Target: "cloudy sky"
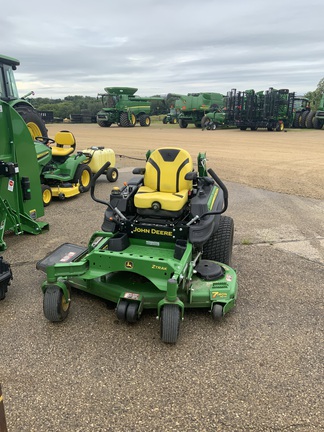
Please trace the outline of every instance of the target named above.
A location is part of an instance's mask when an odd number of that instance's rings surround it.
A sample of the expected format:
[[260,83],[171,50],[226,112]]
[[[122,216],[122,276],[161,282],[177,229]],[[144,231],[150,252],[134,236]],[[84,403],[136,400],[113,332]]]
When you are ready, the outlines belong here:
[[0,54],[18,58],[21,63],[16,73],[20,95],[32,90],[40,97],[61,98],[70,95],[96,96],[107,86],[122,86],[137,87],[139,96],[147,96],[155,94],[200,92],[205,91],[226,93],[231,88],[265,90],[270,87],[285,88],[300,94],[315,90],[319,81],[324,77],[324,32],[323,28],[324,0],[185,0],[179,1],[135,0],[67,0],[18,2],[13,0],[2,2],[0,20]]

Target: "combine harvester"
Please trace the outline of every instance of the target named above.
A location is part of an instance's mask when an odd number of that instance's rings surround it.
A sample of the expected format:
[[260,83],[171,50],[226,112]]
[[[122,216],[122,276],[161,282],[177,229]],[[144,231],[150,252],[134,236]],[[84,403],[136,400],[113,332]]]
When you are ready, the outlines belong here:
[[148,127],[151,123],[150,113],[151,111],[151,103],[154,101],[164,101],[164,99],[160,97],[142,97],[135,95],[138,89],[129,87],[108,87],[104,89],[106,93],[99,94],[102,100],[103,107],[97,114],[97,124],[101,127],[109,127],[113,124],[117,124],[122,127],[134,127],[138,123],[143,127]]

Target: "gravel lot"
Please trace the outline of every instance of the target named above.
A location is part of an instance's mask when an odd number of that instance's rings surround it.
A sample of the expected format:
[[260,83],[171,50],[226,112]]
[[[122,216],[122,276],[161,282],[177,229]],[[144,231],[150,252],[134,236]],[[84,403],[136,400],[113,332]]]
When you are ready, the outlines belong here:
[[[239,291],[237,307],[217,325],[205,311],[186,311],[178,343],[174,346],[164,345],[159,339],[159,325],[153,312],[145,312],[137,325],[120,324],[113,311],[101,299],[73,290],[70,314],[65,322],[56,324],[48,322],[43,316],[41,286],[45,274],[35,269],[35,262],[64,242],[86,245],[91,234],[102,225],[104,207],[92,201],[88,193],[62,202],[54,202],[47,208],[43,219],[50,223],[50,230],[38,236],[5,236],[8,248],[2,255],[11,263],[14,277],[5,300],[0,303],[1,329],[1,350],[0,377],[9,432],[110,431],[229,431],[319,431],[324,429],[323,402],[323,291],[324,267],[324,131],[290,130],[285,133],[230,130],[204,131],[193,128],[183,130],[176,126],[154,124],[149,128],[101,128],[95,125],[48,125],[50,137],[58,130],[69,129],[75,134],[79,149],[99,145],[112,148],[118,156],[117,165],[120,170],[119,186],[130,177],[131,167],[142,166],[146,150],[162,146],[186,147],[195,158],[199,151],[207,151],[208,163],[227,184],[230,194],[229,214],[235,221],[234,266],[238,271]],[[97,195],[106,198],[112,186],[102,177],[98,182]]]

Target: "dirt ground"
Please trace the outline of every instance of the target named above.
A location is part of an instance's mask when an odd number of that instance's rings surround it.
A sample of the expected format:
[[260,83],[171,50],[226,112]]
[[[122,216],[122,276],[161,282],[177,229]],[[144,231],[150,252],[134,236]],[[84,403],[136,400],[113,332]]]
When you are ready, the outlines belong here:
[[84,149],[90,146],[102,146],[113,149],[117,156],[116,166],[120,168],[124,167],[143,166],[146,150],[164,146],[173,146],[187,149],[194,159],[201,152],[207,152],[208,167],[213,168],[222,179],[258,188],[300,196],[320,199],[324,199],[324,130],[291,129],[284,132],[269,132],[265,130],[253,131],[243,131],[236,129],[210,131],[198,129],[192,126],[181,130],[178,125],[166,125],[153,122],[149,128],[137,126],[133,128],[122,128],[113,125],[109,128],[102,128],[95,124],[47,124],[49,136],[53,138],[56,132],[60,130],[70,130],[75,135],[78,149]]

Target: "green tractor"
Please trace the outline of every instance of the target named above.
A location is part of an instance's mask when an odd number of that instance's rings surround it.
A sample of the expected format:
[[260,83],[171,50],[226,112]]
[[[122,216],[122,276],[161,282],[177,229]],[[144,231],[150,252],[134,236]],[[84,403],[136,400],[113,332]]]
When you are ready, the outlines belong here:
[[96,115],[97,123],[100,127],[109,127],[113,124],[117,124],[122,127],[134,127],[138,123],[143,127],[148,127],[151,123],[150,113],[151,111],[151,101],[163,101],[163,98],[157,97],[140,97],[134,94],[139,90],[137,88],[123,87],[108,87],[103,90],[107,93],[99,94],[102,100],[103,107]]
[[45,123],[40,115],[28,101],[26,98],[35,93],[31,92],[20,98],[18,94],[14,72],[20,63],[17,59],[0,55],[0,99],[5,101],[19,113],[25,122],[33,139],[37,136],[47,136],[47,130]]
[[320,129],[323,127],[324,123],[324,93],[322,96],[318,107],[317,110],[312,110],[308,111],[308,113],[304,121],[305,127],[309,129],[312,128],[316,129]]
[[293,115],[292,119],[290,123],[293,128],[304,128],[308,127],[306,123],[309,116],[310,110],[310,103],[309,99],[303,96],[300,96],[294,95],[293,106]]
[[[188,124],[194,124],[196,128],[207,127],[207,125],[212,119],[208,117],[208,113],[216,113],[220,114],[224,106],[224,96],[219,93],[189,93],[188,95],[179,97],[175,102],[175,107],[179,112],[178,121],[180,128],[187,128]],[[221,114],[220,116],[212,115],[216,126],[220,120],[223,125],[223,115]]]
[[178,118],[179,114],[177,110],[172,106],[171,105],[169,113],[163,117],[163,121],[162,119],[163,124],[177,124],[178,122]]
[[234,227],[233,218],[223,215],[228,205],[228,193],[225,186],[212,169],[206,170],[206,154],[198,153],[198,171],[194,170],[191,155],[185,150],[173,147],[166,147],[147,152],[146,167],[133,169],[134,176],[121,189],[114,187],[107,202],[95,197],[95,182],[109,163],[96,173],[92,180],[91,193],[93,199],[106,207],[103,224],[100,231],[95,231],[86,247],[65,243],[37,263],[36,267],[47,275],[42,287],[44,316],[51,322],[62,321],[67,317],[71,301],[71,287],[76,288],[100,297],[116,304],[116,313],[119,320],[134,324],[140,317],[144,309],[154,310],[160,322],[160,336],[164,343],[176,343],[179,333],[180,323],[185,314],[185,309],[195,308],[206,309],[217,322],[235,306],[237,295],[237,274],[231,267]]

